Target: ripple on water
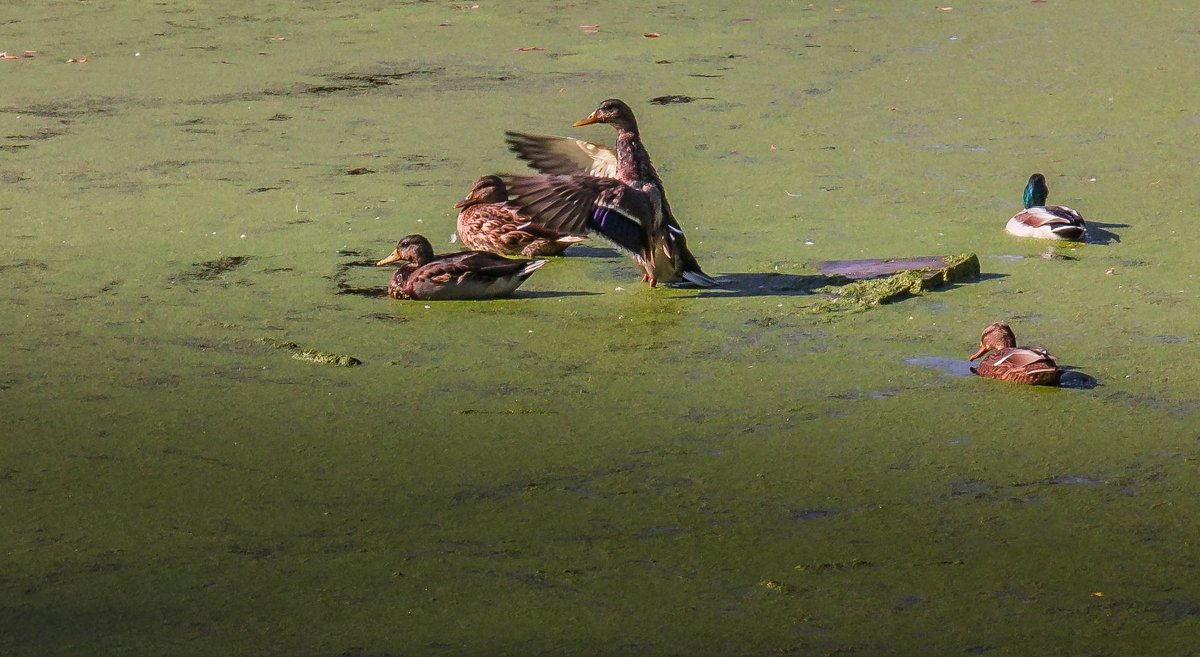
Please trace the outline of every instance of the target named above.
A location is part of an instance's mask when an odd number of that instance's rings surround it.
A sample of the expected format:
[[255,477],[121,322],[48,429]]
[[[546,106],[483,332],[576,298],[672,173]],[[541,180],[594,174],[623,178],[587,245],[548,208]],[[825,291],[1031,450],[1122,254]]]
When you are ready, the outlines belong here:
[[934,368],[955,376],[969,376],[972,374],[971,369],[971,362],[962,360],[935,356],[919,356],[921,357],[908,358],[905,362],[911,365],[915,365]]

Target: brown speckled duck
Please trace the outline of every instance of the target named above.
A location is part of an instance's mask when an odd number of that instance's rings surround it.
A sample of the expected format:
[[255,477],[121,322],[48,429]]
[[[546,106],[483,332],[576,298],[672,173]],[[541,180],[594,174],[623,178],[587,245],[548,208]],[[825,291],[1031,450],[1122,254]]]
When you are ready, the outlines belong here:
[[1016,336],[1005,322],[994,322],[985,328],[981,336],[979,350],[970,357],[972,361],[984,357],[977,366],[970,368],[972,372],[982,377],[998,379],[1018,384],[1033,385],[1058,385],[1062,373],[1053,356],[1041,347],[1016,347]]
[[586,236],[562,233],[531,223],[529,217],[523,214],[518,206],[508,203],[506,186],[499,176],[490,175],[479,178],[474,184],[469,194],[453,206],[461,209],[457,219],[457,236],[467,248],[502,255],[519,255],[529,257],[559,255],[569,246],[587,240]]
[[[574,123],[576,127],[599,123],[611,124],[618,131],[615,150],[578,140],[508,132],[508,144],[518,155],[544,174],[558,174],[538,185],[525,176],[519,191],[510,189],[517,204],[534,216],[536,221],[553,229],[569,232],[592,232],[608,239],[631,255],[643,270],[643,278],[653,286],[659,283],[687,282],[704,287],[714,287],[718,283],[702,271],[687,245],[683,231],[673,215],[661,181],[642,142],[635,117],[628,105],[617,99],[604,100],[588,117]],[[615,179],[631,191],[632,196],[647,195],[631,204],[644,210],[639,214],[627,214],[628,207],[606,205],[618,191],[611,185],[593,181]],[[614,211],[638,225],[641,237],[631,244],[628,233],[615,236],[606,229],[612,224],[600,215],[611,216]],[[580,208],[580,198],[587,198],[599,204],[589,208]],[[558,203],[541,192],[552,190],[562,195]],[[625,232],[629,225],[621,220],[620,229]],[[521,193],[535,191],[535,199]],[[653,212],[643,212],[650,206],[658,208]]]
[[377,262],[378,267],[401,261],[407,261],[394,274],[389,287],[389,296],[396,299],[433,300],[463,300],[488,299],[510,295],[535,271],[548,261],[542,260],[508,259],[491,253],[472,251],[435,255],[429,242],[423,235],[409,235],[399,241],[392,254]]

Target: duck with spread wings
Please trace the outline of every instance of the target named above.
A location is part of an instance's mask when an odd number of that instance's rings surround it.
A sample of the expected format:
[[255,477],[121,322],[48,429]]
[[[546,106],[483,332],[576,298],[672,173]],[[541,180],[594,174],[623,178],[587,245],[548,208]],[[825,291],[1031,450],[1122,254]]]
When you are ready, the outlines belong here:
[[[703,272],[687,245],[685,234],[673,215],[661,181],[642,142],[636,120],[629,106],[617,99],[604,100],[588,117],[574,123],[576,127],[607,122],[618,131],[615,150],[583,140],[512,132],[506,133],[510,148],[537,170],[551,176],[536,184],[531,177],[513,177],[521,191],[510,188],[514,201],[532,214],[536,222],[550,227],[571,225],[606,238],[632,255],[643,271],[643,279],[652,284],[685,282],[704,287],[714,287],[718,283]],[[631,204],[628,208],[611,202],[622,192],[612,184],[591,182],[597,180],[615,180],[630,191]],[[602,204],[580,215],[578,202],[588,197]],[[571,199],[555,205],[545,193],[550,190],[567,194]],[[631,226],[624,221],[629,220],[640,226],[640,238],[635,246],[629,239]],[[521,194],[535,189],[539,191],[536,208]],[[558,211],[552,217],[540,214],[553,208]],[[618,229],[624,233],[615,236],[605,231]],[[605,215],[608,219],[598,219],[595,215]],[[572,223],[565,218],[569,215],[574,218]],[[611,219],[619,214],[623,220]]]

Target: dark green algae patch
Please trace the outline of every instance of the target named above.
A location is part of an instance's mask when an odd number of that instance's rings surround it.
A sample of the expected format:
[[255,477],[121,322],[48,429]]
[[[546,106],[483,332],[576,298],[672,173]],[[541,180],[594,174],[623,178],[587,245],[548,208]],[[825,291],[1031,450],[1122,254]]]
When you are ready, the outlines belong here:
[[[1176,4],[1063,1],[938,8],[918,3],[667,5],[434,3],[323,5],[24,3],[0,27],[0,49],[38,54],[3,66],[0,180],[0,338],[5,346],[0,405],[0,650],[5,655],[186,654],[386,655],[957,654],[1186,654],[1194,650],[1200,589],[1194,578],[1197,502],[1197,381],[1193,146],[1200,131],[1195,35]],[[505,128],[610,141],[607,127],[569,128],[610,95],[630,101],[700,264],[737,284],[730,290],[645,289],[627,260],[590,248],[540,269],[515,299],[484,303],[398,303],[377,296],[391,272],[342,264],[385,254],[400,236],[420,231],[448,250],[456,202],[479,174],[522,170],[502,145]],[[972,251],[980,257],[981,279],[855,313],[809,313],[819,278],[795,262]],[[984,325],[998,319],[1104,383],[1091,390],[1027,389],[905,364],[918,355],[966,358]],[[1121,239],[1057,248],[1058,259],[1001,232],[1033,170],[1047,174],[1052,201],[1069,205]],[[304,367],[254,341],[269,335],[389,368]]]

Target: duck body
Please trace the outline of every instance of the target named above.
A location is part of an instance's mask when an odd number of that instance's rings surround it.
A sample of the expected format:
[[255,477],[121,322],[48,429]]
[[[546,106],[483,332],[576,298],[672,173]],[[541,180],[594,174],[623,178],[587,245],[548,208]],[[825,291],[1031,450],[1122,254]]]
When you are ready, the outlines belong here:
[[587,240],[585,236],[557,232],[532,223],[519,207],[507,202],[507,190],[502,180],[496,176],[485,176],[476,181],[470,193],[454,206],[460,210],[457,220],[456,232],[459,239],[468,249],[503,255],[534,257],[558,255],[571,245]]
[[[662,183],[641,140],[636,121],[630,108],[619,99],[604,100],[587,118],[574,123],[575,127],[608,122],[618,131],[615,149],[611,151],[595,144],[564,138],[508,133],[508,144],[520,157],[545,174],[577,175],[582,171],[589,177],[615,179],[637,193],[655,194],[656,216],[636,217],[645,233],[637,252],[608,235],[598,223],[588,224],[589,230],[613,242],[631,254],[643,272],[643,278],[653,286],[660,282],[667,283],[687,282],[704,287],[714,287],[718,283],[702,271],[694,256],[688,249],[685,234],[673,215]],[[559,179],[549,186],[565,189],[565,180]],[[536,212],[530,212],[540,220],[546,218]]]
[[1016,347],[1016,339],[1010,327],[1003,322],[994,322],[984,329],[980,342],[980,349],[969,358],[973,361],[982,358],[977,366],[971,368],[972,372],[981,377],[997,379],[1023,385],[1058,385],[1062,373],[1053,356],[1041,347]]
[[392,254],[378,262],[379,267],[399,261],[408,261],[393,274],[389,289],[389,296],[396,299],[431,300],[467,300],[488,299],[509,296],[535,271],[545,264],[545,260],[510,259],[491,253],[476,251],[467,251],[435,256],[428,240],[420,235],[411,235],[400,240]]
[[1043,174],[1035,173],[1030,177],[1024,192],[1024,203],[1025,209],[1013,216],[1006,225],[1006,231],[1016,236],[1060,240],[1080,241],[1086,239],[1086,225],[1080,213],[1066,206],[1045,206],[1048,190]]

